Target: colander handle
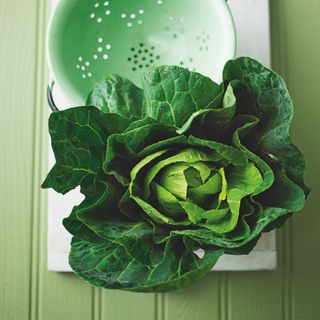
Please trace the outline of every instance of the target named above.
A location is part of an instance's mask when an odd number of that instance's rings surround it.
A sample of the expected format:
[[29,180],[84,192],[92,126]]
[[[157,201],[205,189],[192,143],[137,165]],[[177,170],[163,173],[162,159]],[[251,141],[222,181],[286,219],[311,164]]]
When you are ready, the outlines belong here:
[[54,80],[53,82],[52,80],[50,84],[48,84],[47,91],[47,98],[48,104],[52,112],[58,112],[59,110],[55,103],[53,96],[53,89],[55,84]]

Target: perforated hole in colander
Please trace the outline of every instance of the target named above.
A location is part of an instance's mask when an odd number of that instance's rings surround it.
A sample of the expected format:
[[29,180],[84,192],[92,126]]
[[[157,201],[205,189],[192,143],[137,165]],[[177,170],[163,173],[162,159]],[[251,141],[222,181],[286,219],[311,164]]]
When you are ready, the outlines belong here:
[[130,48],[130,52],[128,58],[127,56],[127,61],[130,65],[132,71],[142,70],[143,69],[148,68],[152,65],[158,60],[160,60],[161,56],[155,52],[156,50],[154,45],[150,45],[140,42],[137,46],[133,47]]

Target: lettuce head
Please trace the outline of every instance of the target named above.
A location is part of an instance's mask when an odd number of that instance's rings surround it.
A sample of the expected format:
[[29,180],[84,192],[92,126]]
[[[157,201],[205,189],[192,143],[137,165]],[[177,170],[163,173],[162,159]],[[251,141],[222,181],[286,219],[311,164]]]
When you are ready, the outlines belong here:
[[[189,286],[209,272],[222,254],[247,254],[253,249],[262,233],[281,226],[293,213],[302,209],[309,191],[303,181],[306,169],[304,157],[290,140],[289,129],[293,114],[292,102],[283,79],[278,75],[251,58],[241,58],[227,62],[223,74],[223,82],[219,85],[202,75],[176,66],[158,66],[144,74],[142,90],[123,77],[111,76],[96,84],[88,98],[87,105],[53,113],[50,118],[49,127],[56,162],[43,184],[43,188],[51,188],[63,194],[80,186],[85,199],[63,222],[65,227],[73,236],[69,260],[71,267],[77,275],[97,287],[143,292],[169,291]],[[200,248],[205,252],[202,257],[197,252]]]

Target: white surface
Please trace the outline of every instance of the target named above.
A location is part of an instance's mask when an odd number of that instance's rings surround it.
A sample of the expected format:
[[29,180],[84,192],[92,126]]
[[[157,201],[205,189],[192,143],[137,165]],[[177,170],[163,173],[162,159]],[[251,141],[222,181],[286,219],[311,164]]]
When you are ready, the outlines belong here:
[[[228,2],[233,13],[237,30],[238,38],[238,48],[237,52],[238,56],[250,56],[260,61],[266,65],[270,65],[270,42],[269,7],[268,0],[229,0]],[[48,197],[48,213],[49,217],[48,222],[48,270],[53,271],[67,272],[71,270],[68,264],[68,257],[69,245],[71,237],[64,228],[62,224],[62,219],[69,215],[73,206],[78,204],[82,201],[82,196],[77,190],[63,196],[50,190]],[[249,255],[237,256],[232,256],[226,255],[220,258],[214,269],[216,271],[238,271],[261,270],[271,270],[276,268],[277,263],[275,233],[270,233],[264,235],[254,250]],[[55,94],[55,100],[58,106],[68,106],[58,89]],[[50,148],[49,167],[54,164],[54,158]],[[53,6],[56,4],[57,0],[52,0]]]
[[269,1],[267,0],[227,0],[232,11],[237,31],[238,46],[237,51],[237,56],[249,56],[256,59],[269,67],[271,64],[271,53],[270,30]]

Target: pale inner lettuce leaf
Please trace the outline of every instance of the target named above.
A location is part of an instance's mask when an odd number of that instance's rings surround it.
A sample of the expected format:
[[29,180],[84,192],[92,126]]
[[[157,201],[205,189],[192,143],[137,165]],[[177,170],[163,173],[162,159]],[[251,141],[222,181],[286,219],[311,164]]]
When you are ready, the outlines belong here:
[[178,162],[167,166],[161,172],[159,180],[159,184],[168,191],[176,197],[180,199],[186,200],[187,196],[188,182],[185,175],[185,170],[189,168],[189,167],[186,163],[182,163]]
[[158,223],[173,225],[197,225],[221,234],[232,232],[237,226],[240,213],[241,201],[244,197],[253,195],[263,182],[262,176],[253,163],[249,162],[245,165],[235,166],[231,163],[224,168],[215,168],[222,156],[195,149],[185,149],[176,154],[169,156],[173,151],[159,152],[144,159],[134,167],[131,173],[131,198],[153,219]]
[[[196,149],[186,149],[173,156],[163,160],[159,162],[149,169],[146,175],[144,187],[144,197],[147,198],[150,196],[150,187],[149,189],[150,184],[155,178],[160,171],[164,168],[170,165],[177,163],[193,163],[201,161],[219,161],[221,158],[217,153],[213,152],[206,153]],[[166,175],[165,178],[170,180],[170,176]],[[184,199],[184,197],[181,198]]]
[[221,192],[222,188],[222,178],[219,172],[217,172],[203,184],[197,187],[191,187],[188,191],[188,196],[190,200],[196,203],[204,205],[208,200],[209,197],[219,192]]
[[151,186],[152,186],[154,193],[154,195],[162,210],[164,210],[165,214],[169,215],[170,216],[175,217],[185,213],[182,207],[181,206],[181,202],[176,198],[174,194],[170,192],[166,189],[160,185],[154,182],[153,182]]

